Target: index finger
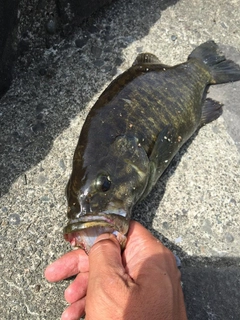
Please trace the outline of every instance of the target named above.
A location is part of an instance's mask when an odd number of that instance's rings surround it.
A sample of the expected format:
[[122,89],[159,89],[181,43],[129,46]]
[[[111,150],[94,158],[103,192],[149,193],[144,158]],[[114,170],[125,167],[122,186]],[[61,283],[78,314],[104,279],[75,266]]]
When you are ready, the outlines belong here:
[[53,282],[59,281],[68,278],[77,274],[80,272],[88,272],[89,270],[89,266],[88,257],[85,252],[81,249],[77,249],[72,251],[65,254],[60,258],[48,266],[45,271],[45,277],[48,281]]

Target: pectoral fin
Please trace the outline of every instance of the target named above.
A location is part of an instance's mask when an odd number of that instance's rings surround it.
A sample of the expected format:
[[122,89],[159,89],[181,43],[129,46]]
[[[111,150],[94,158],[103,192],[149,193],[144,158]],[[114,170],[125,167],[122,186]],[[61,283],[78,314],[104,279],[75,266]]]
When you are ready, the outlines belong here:
[[146,188],[143,196],[141,199],[145,197],[150,192],[152,188],[155,184],[158,179],[169,165],[172,159],[182,144],[178,139],[176,131],[173,127],[169,125],[162,130],[158,136],[153,149],[149,158],[150,164],[150,175],[147,188]]
[[176,148],[177,150],[177,145],[174,131],[175,131],[173,127],[169,125],[162,130],[158,136],[153,149],[150,157],[150,161],[154,163],[158,171],[162,167],[166,168],[171,160],[173,156],[173,152]]

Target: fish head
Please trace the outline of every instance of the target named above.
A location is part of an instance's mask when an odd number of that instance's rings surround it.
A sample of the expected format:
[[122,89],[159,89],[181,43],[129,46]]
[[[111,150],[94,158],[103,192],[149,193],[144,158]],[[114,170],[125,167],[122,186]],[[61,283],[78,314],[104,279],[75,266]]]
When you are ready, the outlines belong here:
[[107,153],[93,162],[93,161],[84,166],[82,161],[79,166],[73,165],[73,171],[67,186],[68,214],[68,224],[64,229],[64,237],[73,246],[82,247],[87,253],[95,241],[98,235],[106,232],[115,234],[120,243],[122,248],[124,248],[133,205],[139,200],[145,189],[148,182],[149,174],[149,161],[146,153],[136,137],[127,136],[123,135],[116,138],[109,148]]

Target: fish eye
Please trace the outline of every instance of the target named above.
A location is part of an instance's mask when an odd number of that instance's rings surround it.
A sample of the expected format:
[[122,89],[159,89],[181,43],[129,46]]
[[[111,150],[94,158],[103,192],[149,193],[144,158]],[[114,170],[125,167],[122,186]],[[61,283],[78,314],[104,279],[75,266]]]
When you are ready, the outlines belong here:
[[98,177],[97,181],[97,185],[103,193],[104,192],[105,192],[109,190],[111,185],[111,181],[109,176],[103,175],[102,175]]

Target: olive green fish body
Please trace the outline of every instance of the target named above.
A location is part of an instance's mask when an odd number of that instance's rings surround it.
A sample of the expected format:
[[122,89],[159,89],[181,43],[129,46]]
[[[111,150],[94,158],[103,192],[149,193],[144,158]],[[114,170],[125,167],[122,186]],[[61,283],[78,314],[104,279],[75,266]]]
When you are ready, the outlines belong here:
[[[221,113],[221,104],[210,100],[205,100],[208,85],[219,82],[240,80],[240,67],[219,54],[217,46],[212,42],[207,42],[194,50],[186,63],[171,67],[161,64],[156,57],[150,54],[142,54],[138,56],[132,67],[114,80],[99,98],[89,113],[83,126],[73,160],[73,169],[67,188],[68,210],[69,225],[64,230],[65,236],[73,245],[82,246],[88,251],[97,235],[103,232],[117,232],[120,240],[124,241],[121,236],[127,233],[132,208],[134,204],[147,195],[179,149],[200,126],[217,118]],[[85,230],[91,230],[91,236]]]

